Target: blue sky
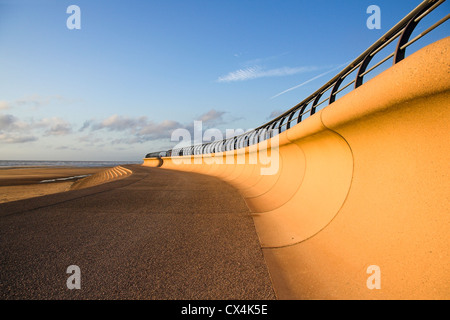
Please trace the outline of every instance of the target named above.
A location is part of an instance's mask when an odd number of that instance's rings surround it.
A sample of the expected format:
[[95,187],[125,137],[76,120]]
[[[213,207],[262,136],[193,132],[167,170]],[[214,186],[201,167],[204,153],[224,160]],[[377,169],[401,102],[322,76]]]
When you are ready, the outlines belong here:
[[[203,120],[204,128],[213,127],[221,129],[250,129],[267,122],[273,115],[289,109],[314,91],[338,72],[337,67],[355,58],[421,1],[403,0],[392,1],[380,0],[321,0],[315,1],[289,0],[216,0],[102,1],[98,0],[44,1],[0,0],[0,160],[140,160],[147,152],[167,149],[177,143],[169,141],[173,129],[192,127],[194,120]],[[74,4],[81,8],[81,30],[70,30],[66,27],[67,7]],[[367,7],[373,3],[381,8],[381,30],[366,28]],[[293,90],[285,91],[328,71],[326,75]],[[440,10],[449,10],[446,2]]]

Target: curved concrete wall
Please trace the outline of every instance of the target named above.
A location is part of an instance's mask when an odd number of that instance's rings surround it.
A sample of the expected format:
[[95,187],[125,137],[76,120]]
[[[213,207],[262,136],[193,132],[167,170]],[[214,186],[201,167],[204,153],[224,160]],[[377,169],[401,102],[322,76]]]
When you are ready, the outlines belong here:
[[[217,176],[235,186],[241,193],[253,213],[255,224],[279,299],[450,299],[450,256],[449,252],[450,218],[450,148],[449,144],[450,112],[450,38],[445,38],[418,51],[304,121],[279,135],[278,147],[271,152],[279,152],[278,171],[271,175],[261,175],[261,170],[269,168],[268,164],[251,161],[259,157],[264,147],[253,146],[233,152],[204,156],[202,165],[200,156],[164,158],[162,168],[191,171]],[[368,289],[375,275],[380,281],[381,289]],[[144,158],[144,165],[154,166],[154,160]],[[226,164],[226,156],[231,154],[234,163]],[[203,162],[221,161],[225,164],[208,165]],[[373,264],[380,272],[371,274]],[[274,138],[268,144],[277,145]]]

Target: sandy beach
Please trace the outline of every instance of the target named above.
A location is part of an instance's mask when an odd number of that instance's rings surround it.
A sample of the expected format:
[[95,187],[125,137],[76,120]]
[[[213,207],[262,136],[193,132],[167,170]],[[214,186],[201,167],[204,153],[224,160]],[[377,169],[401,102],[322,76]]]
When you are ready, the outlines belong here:
[[8,202],[23,199],[61,192],[69,190],[72,184],[78,180],[86,176],[94,174],[109,168],[103,167],[95,167],[91,168],[87,167],[16,167],[12,168],[0,168],[0,203]]

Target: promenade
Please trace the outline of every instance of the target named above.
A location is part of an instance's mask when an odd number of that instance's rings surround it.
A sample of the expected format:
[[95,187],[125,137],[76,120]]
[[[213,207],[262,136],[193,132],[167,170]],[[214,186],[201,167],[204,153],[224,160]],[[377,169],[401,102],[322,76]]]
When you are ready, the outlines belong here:
[[[126,178],[89,188],[18,201],[0,204],[0,299],[275,299],[274,293],[250,212],[242,198],[234,188],[219,179],[198,174],[130,165],[125,167],[132,170],[133,174]],[[81,273],[81,289],[69,290],[65,283],[71,275],[65,272],[69,265],[79,266]]]

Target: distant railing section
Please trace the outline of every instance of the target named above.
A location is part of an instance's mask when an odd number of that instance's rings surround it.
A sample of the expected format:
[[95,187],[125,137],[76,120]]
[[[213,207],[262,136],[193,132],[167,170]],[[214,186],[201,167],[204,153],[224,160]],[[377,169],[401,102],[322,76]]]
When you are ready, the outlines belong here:
[[152,152],[147,154],[146,154],[145,158],[158,158],[171,156],[171,150],[167,151]]
[[[412,39],[410,38],[418,23],[433,10],[447,0],[425,0],[413,10],[339,73],[312,94],[289,110],[265,124],[257,128],[234,137],[192,146],[157,152],[148,153],[145,158],[208,154],[234,150],[256,144],[284,131],[299,123],[319,110],[319,106],[332,104],[337,98],[337,94],[353,85],[353,90],[362,85],[366,75],[392,58],[393,65],[404,59],[406,54],[406,48],[445,22],[450,18],[449,13]],[[375,55],[398,38],[395,50],[379,61],[368,69],[369,64]],[[342,87],[344,81],[351,73],[356,73],[355,77]]]

